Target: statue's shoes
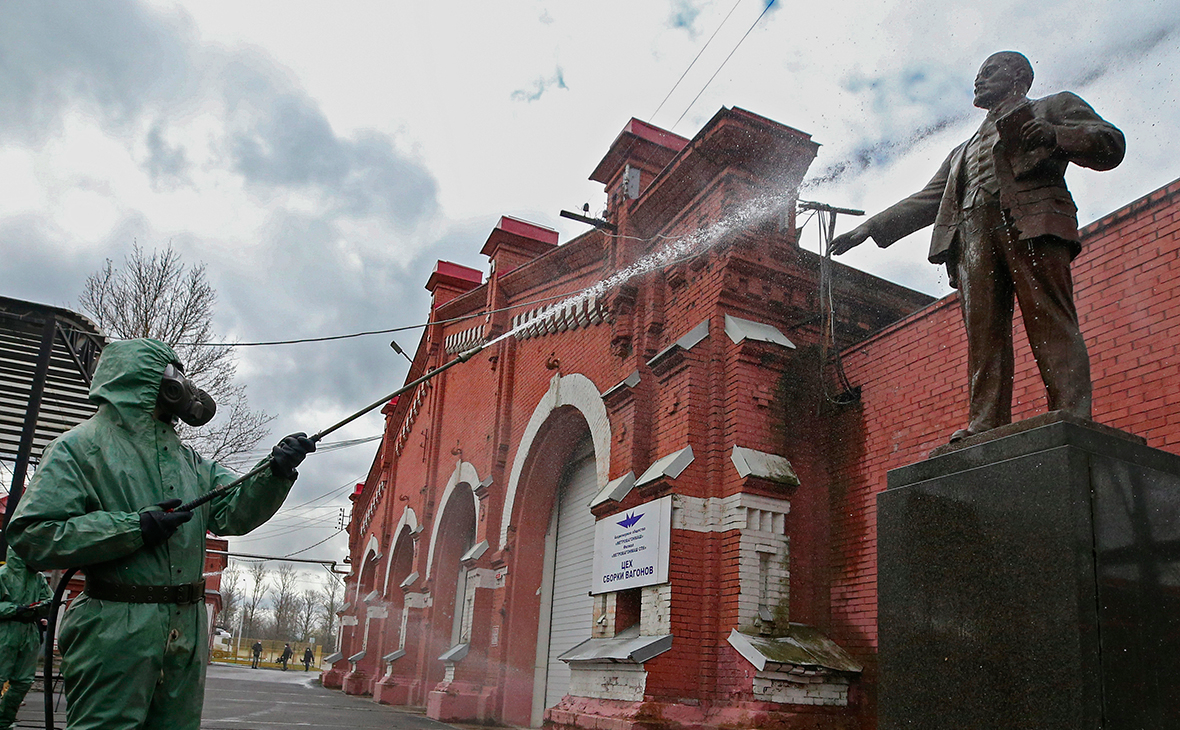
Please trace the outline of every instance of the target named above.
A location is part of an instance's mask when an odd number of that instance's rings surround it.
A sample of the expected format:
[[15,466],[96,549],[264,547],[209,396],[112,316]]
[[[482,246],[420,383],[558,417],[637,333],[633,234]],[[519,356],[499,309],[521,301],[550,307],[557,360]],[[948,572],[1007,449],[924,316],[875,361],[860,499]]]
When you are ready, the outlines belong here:
[[955,443],[970,436],[975,435],[976,432],[968,428],[964,428],[956,431],[952,434],[949,440],[949,443]]

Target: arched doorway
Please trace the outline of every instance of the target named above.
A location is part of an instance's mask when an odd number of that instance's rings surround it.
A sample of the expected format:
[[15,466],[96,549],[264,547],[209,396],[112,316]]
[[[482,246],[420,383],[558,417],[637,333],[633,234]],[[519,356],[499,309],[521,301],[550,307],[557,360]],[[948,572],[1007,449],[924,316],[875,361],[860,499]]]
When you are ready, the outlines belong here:
[[406,704],[410,701],[409,688],[413,682],[414,672],[413,659],[407,656],[407,648],[413,644],[406,638],[410,625],[402,584],[413,571],[414,559],[413,530],[407,525],[400,528],[391,549],[384,593],[384,615],[380,644],[382,677],[374,686],[374,699],[385,704]]
[[597,491],[593,446],[587,431],[578,441],[556,485],[556,494],[545,539],[544,567],[542,573],[533,697],[530,724],[535,727],[542,724],[544,710],[555,705],[568,693],[570,678],[569,665],[557,658],[589,637],[593,619],[593,605],[589,593],[593,563],[595,519],[588,506]]
[[477,518],[477,502],[470,483],[461,482],[452,489],[440,515],[429,566],[433,611],[426,648],[429,665],[428,679],[430,687],[444,680],[446,669],[445,663],[438,659],[463,642],[465,630],[469,630],[470,616],[466,614],[467,572],[460,560],[475,542]]
[[375,670],[375,657],[369,653],[371,619],[368,609],[370,604],[378,595],[376,584],[381,556],[378,552],[378,544],[375,537],[370,537],[353,598],[352,613],[356,621],[349,646],[354,653],[345,657],[350,661],[351,670],[343,679],[343,689],[345,693],[355,695],[368,694]]
[[521,466],[512,518],[512,559],[506,621],[506,664],[502,718],[509,724],[539,726],[545,709],[554,705],[569,691],[569,668],[556,658],[591,635],[593,606],[589,594],[593,555],[594,518],[588,505],[599,489],[599,460],[591,427],[580,409],[566,404],[550,411],[535,433]]

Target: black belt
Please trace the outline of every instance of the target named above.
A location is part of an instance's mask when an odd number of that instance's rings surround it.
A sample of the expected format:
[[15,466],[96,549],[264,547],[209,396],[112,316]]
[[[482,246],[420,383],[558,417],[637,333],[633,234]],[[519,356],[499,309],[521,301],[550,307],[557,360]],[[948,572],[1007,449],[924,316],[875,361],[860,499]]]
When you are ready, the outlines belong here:
[[161,586],[147,586],[105,582],[87,576],[84,592],[94,599],[133,603],[152,603],[186,605],[204,602],[205,579],[190,584]]

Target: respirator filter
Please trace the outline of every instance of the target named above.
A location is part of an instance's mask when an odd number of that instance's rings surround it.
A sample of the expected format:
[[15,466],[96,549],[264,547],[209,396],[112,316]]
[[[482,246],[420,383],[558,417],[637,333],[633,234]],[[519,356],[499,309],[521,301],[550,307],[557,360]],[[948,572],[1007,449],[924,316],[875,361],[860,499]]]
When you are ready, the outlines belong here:
[[173,363],[166,366],[161,381],[157,403],[168,416],[177,417],[190,426],[198,427],[207,424],[215,415],[216,405],[212,397],[205,391],[199,388],[184,375],[182,370],[177,364]]

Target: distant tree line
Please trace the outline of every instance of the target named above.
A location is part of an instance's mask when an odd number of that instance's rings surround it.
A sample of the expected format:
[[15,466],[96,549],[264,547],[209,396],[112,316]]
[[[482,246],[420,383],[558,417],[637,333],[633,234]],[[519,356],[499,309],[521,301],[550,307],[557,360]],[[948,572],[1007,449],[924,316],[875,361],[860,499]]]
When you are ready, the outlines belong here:
[[300,575],[291,563],[282,563],[272,570],[262,561],[251,563],[244,570],[234,564],[223,571],[220,591],[223,603],[218,626],[235,633],[240,622],[243,636],[252,639],[270,639],[288,642],[307,643],[312,639],[327,652],[335,651],[338,618],[336,613],[342,606],[343,585],[333,576],[326,576],[318,588],[299,588]]

